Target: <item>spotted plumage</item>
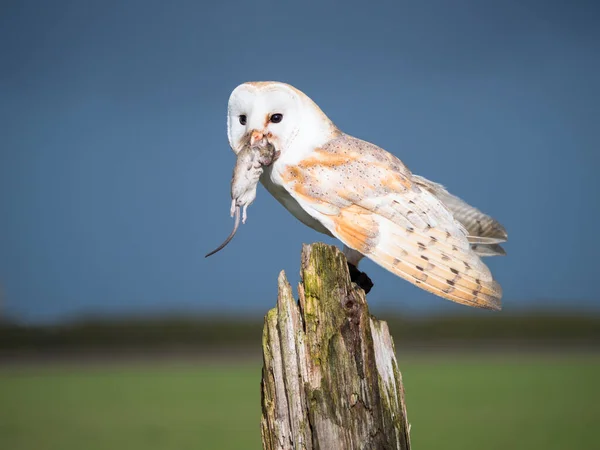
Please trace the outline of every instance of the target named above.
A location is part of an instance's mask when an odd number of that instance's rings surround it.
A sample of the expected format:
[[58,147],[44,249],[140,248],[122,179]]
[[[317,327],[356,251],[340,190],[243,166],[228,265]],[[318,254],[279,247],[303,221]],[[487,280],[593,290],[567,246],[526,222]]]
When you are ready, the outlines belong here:
[[[272,144],[280,154],[279,158],[262,173],[261,182],[276,199],[303,223],[318,231],[337,238],[344,243],[349,262],[356,266],[364,255],[393,273],[434,294],[465,305],[500,310],[501,288],[479,256],[505,253],[498,243],[506,240],[506,231],[498,222],[449,193],[443,186],[415,175],[395,156],[375,145],[344,133],[335,126],[310,98],[297,89],[281,82],[243,83],[235,89],[230,97],[228,113],[228,134],[231,147],[237,154],[251,136],[253,143]],[[276,114],[279,121],[270,120]]]

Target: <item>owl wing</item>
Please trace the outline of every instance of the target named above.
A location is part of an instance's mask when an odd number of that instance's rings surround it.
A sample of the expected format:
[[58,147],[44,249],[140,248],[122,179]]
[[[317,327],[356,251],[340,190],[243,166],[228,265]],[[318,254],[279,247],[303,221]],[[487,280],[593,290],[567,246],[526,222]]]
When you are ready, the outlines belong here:
[[471,248],[467,231],[437,197],[417,183],[410,172],[399,159],[377,146],[347,135],[340,135],[296,164],[284,166],[280,173],[285,188],[307,213],[319,221],[336,237],[349,247],[360,252],[391,272],[434,294],[459,303],[480,308],[500,309],[502,292],[500,286],[493,278],[488,268]]
[[498,244],[507,241],[507,233],[505,229],[498,221],[482,212],[478,209],[470,205],[460,198],[448,192],[445,187],[440,184],[428,180],[421,176],[413,175],[412,179],[416,184],[432,193],[435,196],[449,209],[455,219],[463,225],[468,233],[467,238],[471,244],[471,248],[480,256],[497,256],[506,254],[504,249]]

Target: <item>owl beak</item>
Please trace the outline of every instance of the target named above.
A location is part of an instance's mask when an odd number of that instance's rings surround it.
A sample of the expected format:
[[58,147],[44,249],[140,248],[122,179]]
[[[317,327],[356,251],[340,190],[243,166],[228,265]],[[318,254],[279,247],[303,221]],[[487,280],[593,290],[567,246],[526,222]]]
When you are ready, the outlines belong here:
[[251,146],[255,146],[258,142],[261,145],[266,145],[266,140],[263,132],[258,130],[253,130],[251,134],[250,143]]

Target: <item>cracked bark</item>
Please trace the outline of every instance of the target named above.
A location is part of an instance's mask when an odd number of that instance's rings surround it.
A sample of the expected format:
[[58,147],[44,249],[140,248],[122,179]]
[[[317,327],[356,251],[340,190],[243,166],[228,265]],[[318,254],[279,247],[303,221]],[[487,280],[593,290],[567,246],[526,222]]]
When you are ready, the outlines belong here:
[[302,246],[301,281],[298,286],[299,302],[294,299],[291,287],[283,271],[279,274],[277,307],[267,312],[263,333],[262,409],[261,428],[263,450],[299,449],[313,450],[390,449],[410,450],[409,431],[401,375],[397,365],[393,342],[386,323],[375,319],[369,313],[364,291],[350,282],[346,259],[336,247],[319,243]]

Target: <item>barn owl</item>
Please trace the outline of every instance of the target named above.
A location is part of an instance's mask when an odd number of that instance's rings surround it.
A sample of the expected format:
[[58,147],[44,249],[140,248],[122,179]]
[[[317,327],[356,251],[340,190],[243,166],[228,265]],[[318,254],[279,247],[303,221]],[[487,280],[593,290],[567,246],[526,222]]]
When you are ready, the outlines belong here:
[[365,256],[394,274],[436,295],[464,305],[497,310],[501,307],[502,289],[480,257],[505,253],[498,244],[507,239],[506,231],[498,222],[448,192],[443,186],[413,174],[398,158],[375,145],[343,133],[307,95],[290,85],[278,82],[247,82],[236,87],[230,95],[228,106],[228,140],[233,151],[238,154],[249,141],[251,145],[273,145],[279,153],[279,158],[262,172],[260,182],[288,211],[304,224],[317,231],[336,238],[343,243],[352,278],[368,292],[372,285],[370,279],[356,267]]

